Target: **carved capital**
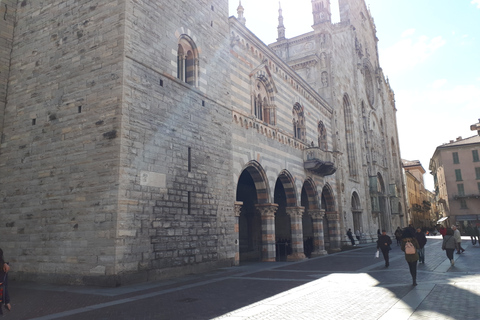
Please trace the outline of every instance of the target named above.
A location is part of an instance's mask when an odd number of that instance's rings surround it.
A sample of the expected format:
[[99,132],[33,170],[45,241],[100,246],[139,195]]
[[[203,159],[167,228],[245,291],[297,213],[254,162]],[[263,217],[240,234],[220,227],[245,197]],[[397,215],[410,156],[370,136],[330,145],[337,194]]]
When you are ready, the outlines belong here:
[[239,201],[235,201],[234,206],[234,213],[236,217],[239,217],[240,216],[242,205],[243,207],[243,202]]
[[255,205],[257,212],[263,217],[271,217],[273,218],[275,213],[278,209],[278,204],[272,203],[268,203],[266,204],[259,204]]
[[312,218],[321,219],[323,219],[325,215],[325,210],[323,209],[312,209],[314,210],[309,210],[309,213]]
[[303,207],[287,207],[286,210],[287,215],[291,216],[292,217],[301,217],[303,215],[305,208]]

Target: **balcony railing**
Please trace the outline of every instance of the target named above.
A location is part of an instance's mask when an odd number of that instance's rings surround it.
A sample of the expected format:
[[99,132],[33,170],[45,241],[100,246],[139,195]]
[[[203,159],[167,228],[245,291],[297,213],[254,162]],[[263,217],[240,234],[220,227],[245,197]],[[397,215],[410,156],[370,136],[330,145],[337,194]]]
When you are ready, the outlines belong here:
[[317,147],[312,147],[304,149],[304,168],[309,171],[321,176],[326,176],[334,174],[336,170],[333,157],[332,152],[323,150]]

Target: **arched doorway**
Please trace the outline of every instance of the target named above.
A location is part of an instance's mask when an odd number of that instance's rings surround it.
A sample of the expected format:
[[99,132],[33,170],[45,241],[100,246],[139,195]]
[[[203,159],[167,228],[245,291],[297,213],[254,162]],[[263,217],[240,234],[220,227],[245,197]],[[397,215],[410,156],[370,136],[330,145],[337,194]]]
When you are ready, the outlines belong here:
[[325,212],[324,220],[323,224],[324,230],[324,237],[325,247],[329,250],[335,250],[340,248],[340,233],[339,218],[338,214],[335,210],[335,201],[333,192],[330,186],[327,184],[322,188],[321,201],[321,207]]
[[353,224],[353,233],[354,231],[357,236],[357,231],[361,233],[363,233],[362,220],[362,211],[359,197],[357,192],[355,190],[352,194],[351,201],[351,208]]
[[319,207],[318,202],[318,196],[314,182],[310,179],[306,179],[304,183],[302,188],[301,199],[301,206],[305,208],[302,217],[302,226],[303,234],[304,252],[305,256],[310,258],[312,253],[314,250],[314,228],[312,215],[313,211],[318,211]]
[[256,261],[262,261],[262,224],[261,215],[257,213],[256,205],[260,204],[264,204],[268,202],[268,192],[265,174],[260,165],[256,162],[250,162],[242,172],[239,178],[237,186],[236,201],[242,203],[239,214],[238,220],[239,262]]
[[287,208],[292,208],[296,207],[296,196],[293,179],[288,171],[284,170],[280,174],[277,179],[275,186],[274,197],[274,203],[278,205],[278,208],[275,214],[275,227],[276,249],[276,255],[277,261],[286,261],[288,256],[292,254],[294,242],[292,238],[291,218],[287,212]]

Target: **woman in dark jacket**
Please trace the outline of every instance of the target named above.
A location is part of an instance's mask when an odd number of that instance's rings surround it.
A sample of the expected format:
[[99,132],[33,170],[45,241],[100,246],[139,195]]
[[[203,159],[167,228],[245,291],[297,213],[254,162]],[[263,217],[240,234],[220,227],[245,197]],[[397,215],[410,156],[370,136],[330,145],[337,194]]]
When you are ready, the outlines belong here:
[[454,231],[450,228],[449,227],[446,231],[446,235],[444,236],[442,246],[442,250],[445,250],[447,256],[450,261],[452,266],[454,266],[454,259],[453,254],[455,250],[456,246],[454,235]]
[[[418,251],[419,245],[415,237],[415,233],[414,229],[410,228],[405,228],[402,235],[401,250],[405,252],[405,257],[406,260],[409,266],[411,277],[412,275],[413,285],[415,286],[417,285],[416,281],[417,267],[417,262],[419,259]],[[406,254],[406,249],[407,243],[411,243],[415,249],[415,253],[411,254]]]

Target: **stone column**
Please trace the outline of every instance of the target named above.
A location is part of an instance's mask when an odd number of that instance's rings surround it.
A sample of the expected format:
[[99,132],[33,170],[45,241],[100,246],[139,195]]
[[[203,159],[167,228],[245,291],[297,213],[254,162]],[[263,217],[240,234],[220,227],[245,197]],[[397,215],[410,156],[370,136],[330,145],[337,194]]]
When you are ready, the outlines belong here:
[[337,252],[341,250],[341,237],[340,222],[340,218],[337,212],[326,212],[327,218],[329,222],[330,248],[331,250]]
[[243,202],[239,201],[235,201],[234,205],[235,223],[234,227],[235,241],[235,250],[234,265],[237,266],[240,264],[239,243],[239,219],[241,211],[242,205],[243,207]]
[[304,252],[303,236],[302,217],[304,211],[304,207],[287,207],[286,210],[287,214],[290,216],[291,224],[292,248],[292,254],[287,257],[287,261],[297,261],[301,260],[306,259]]
[[261,216],[262,226],[262,261],[267,262],[276,262],[275,233],[275,215],[274,215],[278,208],[278,204],[272,203],[266,204],[258,204],[255,206],[257,211]]
[[310,210],[309,214],[311,215],[313,223],[313,231],[314,237],[313,241],[314,247],[312,254],[312,256],[319,256],[328,254],[325,248],[324,232],[323,219],[325,214],[325,210],[321,209],[317,209],[313,210]]

